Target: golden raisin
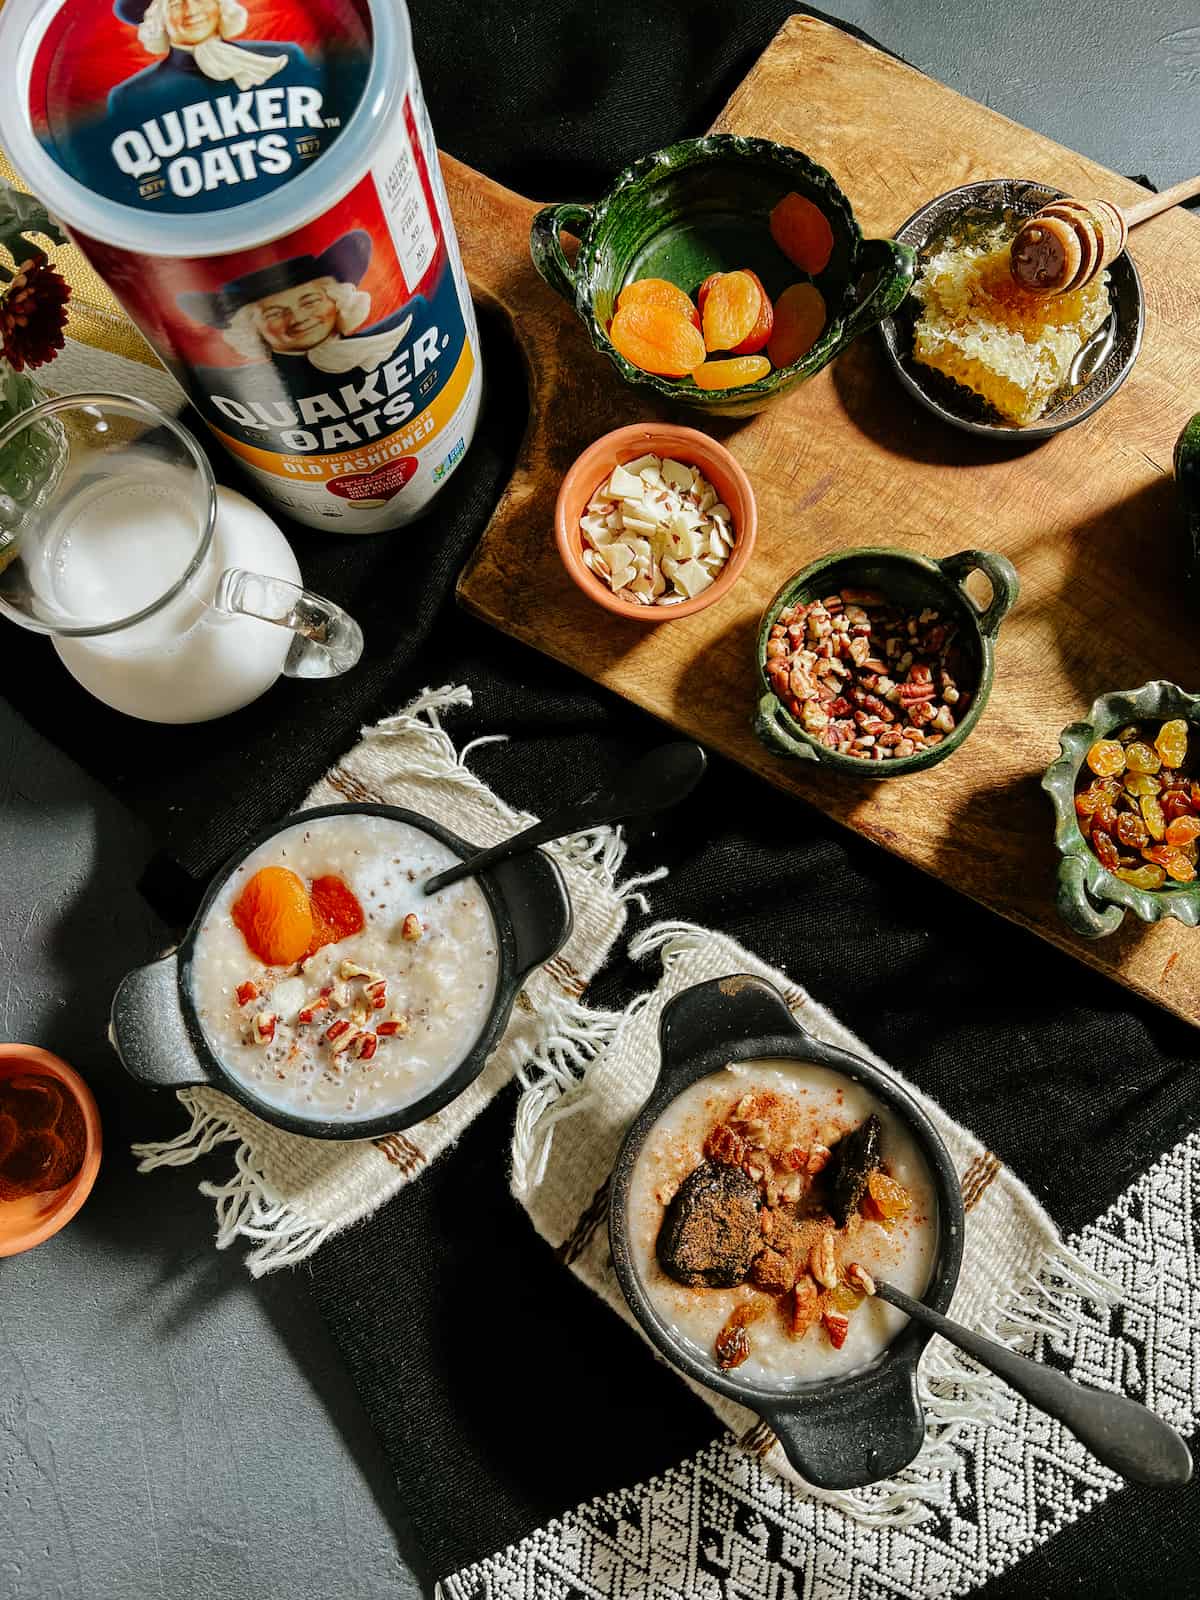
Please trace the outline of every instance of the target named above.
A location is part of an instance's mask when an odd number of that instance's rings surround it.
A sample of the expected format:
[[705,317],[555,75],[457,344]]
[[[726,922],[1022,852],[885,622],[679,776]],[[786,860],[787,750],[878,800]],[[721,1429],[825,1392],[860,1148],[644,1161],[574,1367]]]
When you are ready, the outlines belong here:
[[1087,753],[1087,763],[1091,770],[1099,776],[1104,777],[1122,772],[1126,765],[1126,751],[1116,740],[1102,739],[1095,742]]
[[1171,768],[1178,768],[1183,764],[1187,751],[1188,725],[1183,719],[1172,719],[1163,724],[1155,741],[1155,748],[1164,765]]
[[1125,763],[1129,770],[1136,773],[1154,774],[1160,770],[1162,763],[1158,753],[1142,740],[1138,740],[1124,748]]
[[1115,869],[1115,876],[1137,888],[1145,890],[1155,890],[1161,888],[1165,880],[1165,871],[1161,866],[1149,863],[1137,868],[1129,868],[1119,867]]
[[875,1207],[885,1221],[892,1221],[905,1214],[911,1206],[911,1198],[907,1190],[899,1183],[878,1168],[870,1173],[867,1184],[868,1191]]
[[1140,800],[1140,808],[1147,827],[1151,836],[1157,841],[1164,839],[1166,826],[1161,804],[1155,795],[1143,795]]

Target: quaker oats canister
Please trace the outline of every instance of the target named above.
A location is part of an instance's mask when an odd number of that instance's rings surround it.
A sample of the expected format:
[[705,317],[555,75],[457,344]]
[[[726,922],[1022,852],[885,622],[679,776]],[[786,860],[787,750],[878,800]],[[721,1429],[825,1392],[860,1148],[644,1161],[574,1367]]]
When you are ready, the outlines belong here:
[[221,443],[246,465],[266,498],[302,523],[343,533],[367,533],[399,526],[423,512],[468,448],[477,419],[482,385],[477,328],[412,53],[404,0],[8,0],[0,12],[0,60],[15,91],[0,96],[0,141],[22,177],[60,219],[183,386]]

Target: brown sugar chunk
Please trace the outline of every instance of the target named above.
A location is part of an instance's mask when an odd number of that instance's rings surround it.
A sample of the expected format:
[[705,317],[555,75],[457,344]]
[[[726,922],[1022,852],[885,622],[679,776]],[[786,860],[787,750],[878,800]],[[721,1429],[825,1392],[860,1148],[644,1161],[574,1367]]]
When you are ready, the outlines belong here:
[[751,1268],[750,1277],[755,1286],[772,1295],[786,1294],[794,1285],[797,1274],[796,1265],[787,1255],[773,1248],[765,1248],[755,1259]]
[[678,1282],[690,1287],[731,1288],[743,1282],[763,1245],[759,1219],[760,1197],[757,1187],[740,1168],[705,1161],[688,1175],[668,1206],[657,1239],[657,1256],[664,1271]]

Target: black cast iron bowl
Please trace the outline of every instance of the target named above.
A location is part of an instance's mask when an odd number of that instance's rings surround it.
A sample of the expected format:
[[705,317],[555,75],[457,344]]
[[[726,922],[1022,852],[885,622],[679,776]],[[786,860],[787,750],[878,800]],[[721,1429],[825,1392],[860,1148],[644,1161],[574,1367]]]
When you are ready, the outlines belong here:
[[297,1116],[260,1099],[223,1068],[204,1037],[192,996],[191,972],[196,936],[221,888],[248,855],[277,834],[300,823],[349,814],[378,816],[406,823],[435,837],[462,859],[479,849],[422,814],[384,804],[329,805],[291,815],[256,834],[216,875],[177,950],[126,975],[114,995],[110,1033],[123,1065],[136,1079],[156,1087],[210,1086],[230,1095],[266,1121],[301,1135],[340,1140],[369,1139],[410,1127],[447,1105],[478,1077],[506,1027],[515,998],[528,975],[562,948],[572,929],[572,908],[562,873],[550,857],[537,849],[480,873],[476,880],[485,895],[496,928],[500,968],[492,1008],[471,1050],[448,1077],[415,1102],[397,1110],[370,1118],[330,1120]]
[[[885,352],[903,385],[915,399],[944,421],[972,434],[1011,441],[1044,439],[1084,421],[1113,396],[1127,378],[1139,353],[1145,325],[1145,295],[1135,264],[1127,249],[1107,267],[1113,311],[1105,325],[1085,346],[1073,369],[1079,382],[1067,393],[1052,397],[1041,418],[1025,426],[1006,421],[982,398],[913,358],[913,328],[922,306],[914,295],[879,324]],[[1027,180],[996,178],[961,186],[935,197],[910,217],[896,232],[896,240],[916,251],[918,276],[934,245],[949,225],[1004,218],[1015,231],[1020,221],[1066,193],[1051,186]]]
[[783,1056],[826,1066],[863,1085],[908,1127],[930,1170],[938,1200],[936,1257],[923,1301],[942,1313],[948,1310],[959,1275],[963,1243],[964,1213],[958,1179],[947,1148],[925,1114],[895,1078],[861,1058],[814,1038],[797,1023],[777,989],[750,975],[733,975],[699,984],[681,993],[665,1007],[660,1024],[660,1071],[654,1090],[624,1139],[614,1168],[609,1230],[614,1267],[629,1306],[649,1340],[666,1359],[691,1378],[755,1411],[776,1433],[791,1464],[808,1483],[825,1490],[854,1489],[890,1476],[910,1463],[924,1443],[925,1421],[917,1390],[917,1366],[932,1332],[909,1322],[870,1365],[834,1378],[765,1385],[740,1378],[697,1356],[656,1311],[639,1277],[629,1244],[627,1211],[634,1165],[654,1124],[680,1092],[730,1063]]

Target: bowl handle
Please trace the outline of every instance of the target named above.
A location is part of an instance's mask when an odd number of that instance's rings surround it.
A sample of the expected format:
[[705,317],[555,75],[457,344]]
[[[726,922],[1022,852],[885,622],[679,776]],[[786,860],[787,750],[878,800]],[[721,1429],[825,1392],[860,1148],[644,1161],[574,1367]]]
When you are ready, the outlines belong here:
[[573,909],[561,870],[549,855],[538,849],[493,866],[488,872],[508,911],[515,947],[514,965],[518,982],[523,983],[531,972],[557,954],[570,935],[573,924]]
[[576,302],[576,286],[574,270],[569,263],[562,248],[560,234],[564,230],[578,233],[578,225],[590,223],[593,208],[588,204],[565,202],[544,207],[535,216],[530,231],[530,250],[534,266],[545,281],[573,306]]
[[987,638],[995,637],[1001,623],[1019,597],[1020,584],[1016,569],[1006,557],[998,553],[976,550],[965,550],[935,563],[947,577],[961,584],[972,571],[979,570],[986,575],[992,586],[993,593],[991,603],[985,608],[979,608],[968,594],[967,600],[977,614],[980,631]]
[[925,1419],[917,1391],[916,1362],[898,1356],[862,1382],[832,1389],[826,1398],[799,1409],[762,1409],[762,1415],[777,1435],[790,1464],[813,1487],[831,1491],[857,1488],[897,1474],[917,1456],[925,1440]]
[[809,744],[794,737],[782,725],[778,718],[781,707],[778,699],[772,692],[766,692],[759,701],[755,715],[755,731],[760,740],[769,748],[780,754],[814,762],[819,759],[815,749]]
[[205,1068],[189,1034],[180,1001],[178,963],[175,951],[159,960],[129,973],[121,982],[113,999],[109,1037],[127,1071],[136,1079],[153,1087],[179,1087],[218,1082]]
[[893,313],[905,299],[912,285],[915,269],[915,250],[892,239],[872,239],[861,242],[855,264],[860,278],[873,271],[879,273],[876,281],[866,294],[855,306],[845,320],[840,348]]
[[661,1073],[664,1078],[691,1062],[700,1053],[727,1047],[751,1038],[803,1033],[778,989],[764,980],[748,974],[733,974],[693,985],[670,1000],[664,1008],[659,1025]]
[[1093,899],[1087,887],[1087,865],[1078,855],[1062,857],[1058,865],[1056,906],[1061,917],[1074,932],[1085,938],[1096,939],[1112,934],[1120,925],[1124,916],[1124,908],[1113,903],[1103,907]]

